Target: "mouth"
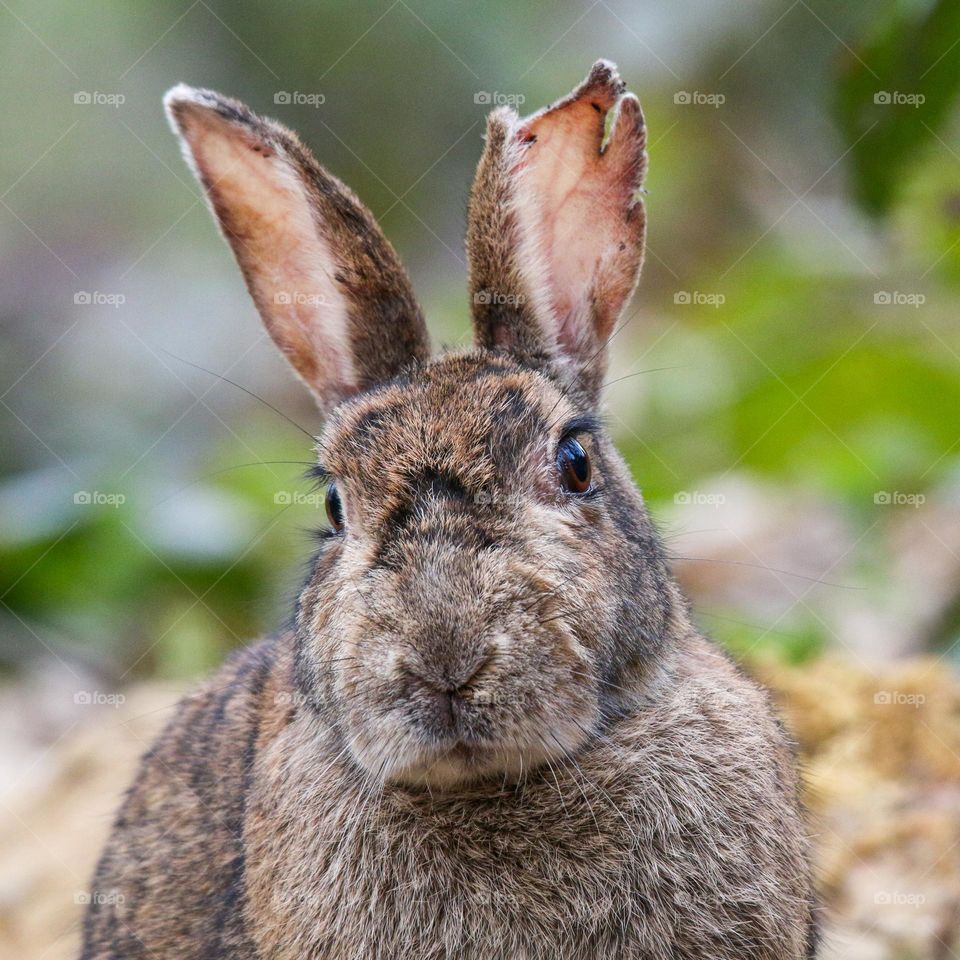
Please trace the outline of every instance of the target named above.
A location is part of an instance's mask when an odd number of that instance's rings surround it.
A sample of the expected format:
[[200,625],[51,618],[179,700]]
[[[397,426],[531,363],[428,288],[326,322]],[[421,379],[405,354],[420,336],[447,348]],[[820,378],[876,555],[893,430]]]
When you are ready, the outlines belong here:
[[453,737],[428,745],[420,744],[404,757],[397,757],[382,779],[388,783],[431,790],[448,790],[481,783],[485,781],[516,782],[543,764],[569,755],[583,744],[579,742],[562,743],[558,740],[552,749],[545,743],[523,745],[512,742],[478,742]]
[[438,697],[429,698],[419,691],[402,690],[376,712],[352,711],[345,730],[352,759],[375,782],[446,792],[486,782],[504,784],[521,782],[536,769],[554,762],[564,763],[591,740],[600,720],[600,702],[587,685],[572,690],[561,687],[552,697],[537,690],[531,692],[516,686],[481,697],[473,695],[447,698],[451,706],[447,713],[437,707]]
[[483,744],[452,738],[426,746],[422,745],[407,757],[398,757],[385,777],[386,781],[404,785],[431,788],[448,788],[479,780],[496,775],[504,776],[505,749],[491,744]]

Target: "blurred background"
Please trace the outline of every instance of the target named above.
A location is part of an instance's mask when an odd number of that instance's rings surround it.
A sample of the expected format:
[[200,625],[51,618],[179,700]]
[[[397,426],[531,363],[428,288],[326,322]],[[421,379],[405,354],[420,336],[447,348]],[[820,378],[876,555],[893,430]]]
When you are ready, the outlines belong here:
[[90,868],[134,763],[188,682],[288,616],[324,509],[303,475],[313,452],[302,433],[227,377],[316,434],[319,415],[268,339],[162,115],[161,95],[177,81],[217,88],[298,129],[322,162],[365,200],[408,265],[438,345],[469,342],[463,239],[466,203],[487,111],[503,102],[530,113],[572,88],[599,56],[614,60],[643,103],[649,127],[649,254],[629,322],[613,341],[607,416],[666,539],[699,623],[771,685],[801,746],[826,908],[826,955],[874,958],[960,956],[960,502],[960,5],[953,0],[694,0],[455,4],[441,0],[334,2],[186,0],[73,4],[57,0],[0,0],[0,723],[0,957],[70,957],[88,890]]

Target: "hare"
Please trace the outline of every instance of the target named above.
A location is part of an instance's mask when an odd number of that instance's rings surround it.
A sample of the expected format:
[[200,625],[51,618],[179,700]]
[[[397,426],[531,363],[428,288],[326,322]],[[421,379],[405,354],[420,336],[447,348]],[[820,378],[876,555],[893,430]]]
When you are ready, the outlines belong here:
[[764,693],[693,627],[645,505],[598,417],[610,338],[637,282],[644,244],[645,126],[640,106],[609,62],[599,61],[570,95],[524,119],[507,107],[493,111],[469,205],[468,254],[475,348],[431,358],[424,320],[396,254],[366,209],[287,129],[216,93],[178,85],[166,96],[167,113],[237,260],[269,334],[316,397],[326,422],[316,448],[329,521],[289,628],[237,654],[190,697],[143,760],[99,863],[84,932],[83,958],[316,958],[320,960],[651,960],[810,957],[816,948],[815,907],[792,747]]

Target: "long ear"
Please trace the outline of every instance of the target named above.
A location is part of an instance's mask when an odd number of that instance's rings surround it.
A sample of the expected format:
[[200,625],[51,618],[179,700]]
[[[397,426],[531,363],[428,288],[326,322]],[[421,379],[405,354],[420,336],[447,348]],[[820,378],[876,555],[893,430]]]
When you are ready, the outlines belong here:
[[294,133],[273,121],[257,117],[245,105],[212,92],[180,85],[168,91],[164,101],[171,125],[181,139],[184,155],[204,188],[214,214],[237,259],[268,332],[326,410],[353,393],[392,376],[412,361],[426,359],[430,349],[424,321],[398,257],[370,214],[349,189],[319,166]]
[[563,100],[525,119],[509,108],[497,109],[488,119],[486,146],[471,193],[467,245],[470,264],[470,289],[476,340],[481,347],[510,349],[532,363],[559,365],[589,396],[597,397],[606,365],[606,342],[635,286],[643,255],[645,213],[640,194],[646,165],[644,120],[638,100],[626,90],[612,63],[597,61],[585,81]]

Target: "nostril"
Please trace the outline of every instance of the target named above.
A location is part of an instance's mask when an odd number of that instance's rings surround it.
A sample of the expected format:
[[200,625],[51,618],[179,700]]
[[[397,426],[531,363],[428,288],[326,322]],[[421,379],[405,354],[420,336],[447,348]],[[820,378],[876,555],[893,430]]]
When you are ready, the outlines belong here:
[[492,659],[492,654],[483,654],[478,659],[462,669],[455,671],[434,672],[419,665],[412,665],[408,662],[402,665],[403,672],[409,681],[413,683],[419,694],[433,704],[440,718],[448,725],[454,722],[464,702],[463,694],[468,687],[473,684],[489,665]]
[[422,676],[411,671],[407,671],[414,685],[415,696],[421,703],[428,704],[436,713],[438,719],[445,725],[449,727],[453,724],[455,717],[455,703],[460,701],[459,692],[448,685]]
[[458,670],[431,670],[418,664],[402,663],[401,670],[409,678],[421,686],[449,696],[458,695],[467,687],[476,681],[493,660],[493,654],[484,654],[468,665]]
[[436,703],[438,714],[442,722],[448,725],[452,725],[454,718],[454,703],[457,698],[457,694],[453,691],[438,689],[434,689],[432,693]]

